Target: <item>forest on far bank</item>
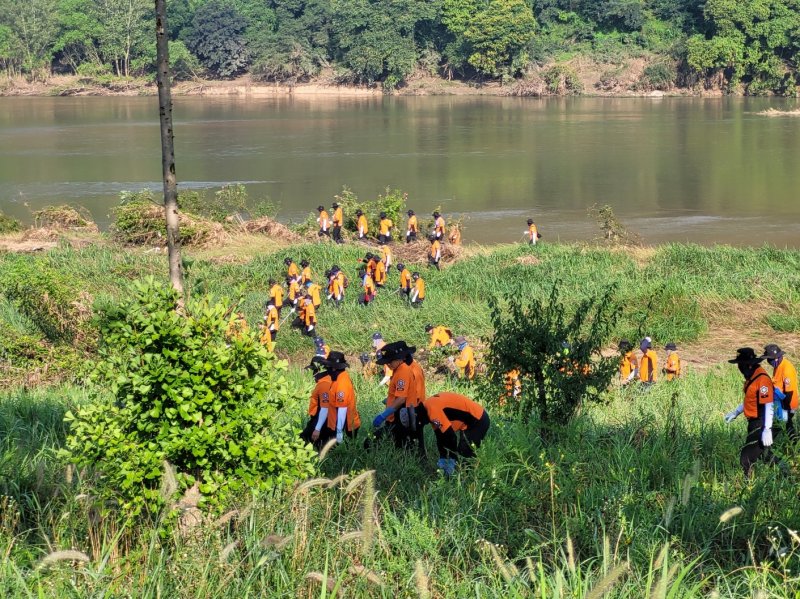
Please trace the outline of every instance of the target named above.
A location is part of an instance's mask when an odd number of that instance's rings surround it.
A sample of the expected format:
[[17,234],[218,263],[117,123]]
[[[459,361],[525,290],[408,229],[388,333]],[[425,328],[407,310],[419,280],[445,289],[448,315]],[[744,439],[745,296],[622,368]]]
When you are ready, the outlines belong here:
[[[519,95],[560,94],[620,90],[645,91],[684,88],[721,90],[726,93],[796,95],[800,79],[797,69],[800,58],[800,0],[167,0],[171,58],[176,79],[228,79],[247,74],[256,81],[291,83],[310,81],[323,76],[339,84],[380,86],[388,92],[404,86],[410,78],[420,75],[478,83],[523,80],[535,71],[541,86],[520,86]],[[97,81],[122,77],[154,78],[155,64],[153,0],[0,0],[0,69],[8,76],[45,82],[51,74],[74,74]],[[596,90],[585,90],[574,65],[590,61],[598,72]],[[630,60],[642,63],[635,80],[622,82]]]

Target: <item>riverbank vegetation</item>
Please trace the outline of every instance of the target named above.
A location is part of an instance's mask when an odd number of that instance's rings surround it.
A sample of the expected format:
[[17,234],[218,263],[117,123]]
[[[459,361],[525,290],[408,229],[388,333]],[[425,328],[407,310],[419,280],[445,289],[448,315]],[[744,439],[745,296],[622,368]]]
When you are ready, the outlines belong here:
[[[428,77],[467,82],[474,86],[498,80],[509,85],[507,94],[526,95],[644,92],[679,88],[699,91],[711,89],[729,93],[796,95],[800,54],[800,14],[793,0],[748,1],[710,0],[704,3],[679,0],[531,0],[410,0],[399,3],[371,0],[362,2],[221,0],[168,1],[171,62],[176,79],[229,79],[247,73],[253,81],[289,83],[324,81],[339,85],[368,85],[390,91],[414,88],[413,81]],[[53,74],[78,74],[88,87],[130,90],[131,78],[153,78],[155,67],[154,23],[151,2],[136,0],[121,4],[104,0],[1,0],[0,5],[0,66],[8,76],[45,81]]]
[[[449,256],[441,271],[426,268],[423,252],[394,243],[395,263],[403,259],[429,283],[426,303],[414,311],[395,293],[397,272],[370,307],[357,306],[353,283],[341,309],[322,306],[317,330],[329,345],[348,354],[365,435],[386,391],[356,366],[374,331],[414,344],[428,376],[428,392],[455,388],[488,406],[493,425],[476,461],[448,479],[438,474],[432,437],[424,460],[383,443],[366,452],[356,441],[325,450],[321,459],[290,443],[303,421],[312,379],[302,369],[313,353],[312,342],[284,325],[272,357],[254,339],[271,277],[279,279],[287,256],[309,260],[315,278],[336,263],[355,281],[359,261],[375,242],[337,245],[274,225],[248,228],[240,192],[230,190],[187,218],[221,226],[220,238],[185,248],[187,320],[172,313],[162,241],[156,236],[134,240],[64,228],[48,250],[0,253],[0,553],[0,583],[6,596],[194,596],[521,597],[689,597],[792,596],[800,584],[800,514],[794,505],[800,466],[793,448],[775,441],[783,466],[758,468],[752,481],[744,480],[737,459],[745,428],[723,423],[722,414],[740,401],[741,375],[724,361],[739,346],[777,342],[793,356],[800,350],[800,252],[770,248],[705,247],[675,244],[651,248],[613,243],[465,247]],[[613,358],[616,340],[651,335],[657,348],[676,341],[684,358],[684,377],[646,390],[611,386],[558,425],[508,403],[502,383],[466,385],[442,371],[443,351],[426,351],[425,323],[443,324],[472,341],[483,362],[514,303],[547,306],[556,297],[565,319],[604,294],[606,358]],[[345,198],[374,212],[383,201],[402,205],[403,192],[389,190],[374,202]],[[71,211],[53,208],[48,229],[74,221]],[[251,331],[232,335],[226,325],[240,311]],[[545,320],[515,329],[552,333]],[[149,200],[128,197],[124,206],[155,207]],[[126,230],[132,214],[117,213],[116,229]],[[175,434],[189,421],[197,435]],[[507,338],[506,355],[522,341]],[[231,205],[239,220],[222,215]],[[259,420],[253,430],[238,427]]]

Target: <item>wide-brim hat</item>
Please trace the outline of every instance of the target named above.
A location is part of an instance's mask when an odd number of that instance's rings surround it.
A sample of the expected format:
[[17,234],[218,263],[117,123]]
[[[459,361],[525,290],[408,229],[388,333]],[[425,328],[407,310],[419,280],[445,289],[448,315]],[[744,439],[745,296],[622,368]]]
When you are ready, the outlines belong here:
[[322,360],[322,365],[331,370],[343,370],[349,366],[343,353],[336,351],[331,351],[328,355],[327,359]]
[[316,370],[321,367],[325,366],[324,363],[325,359],[321,356],[316,355],[312,357],[310,363],[303,369],[312,370]]
[[402,360],[415,353],[416,347],[407,345],[406,341],[397,341],[386,345],[376,352],[376,362],[380,365],[385,365],[397,360]]
[[727,361],[730,363],[735,364],[755,364],[759,363],[765,359],[765,356],[757,356],[753,348],[747,347],[737,349],[736,358]]
[[774,344],[770,344],[764,347],[764,355],[766,359],[775,360],[779,359],[785,355],[785,352],[778,346]]

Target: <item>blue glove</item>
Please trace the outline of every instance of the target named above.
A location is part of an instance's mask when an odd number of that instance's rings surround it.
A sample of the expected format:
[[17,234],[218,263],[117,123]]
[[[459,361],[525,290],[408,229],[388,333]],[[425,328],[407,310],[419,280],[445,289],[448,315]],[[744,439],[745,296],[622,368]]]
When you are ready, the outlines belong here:
[[450,476],[454,474],[456,466],[456,460],[452,458],[444,459],[444,464],[443,468],[446,475]]
[[445,467],[445,458],[439,458],[437,462],[437,468],[440,469],[444,469]]
[[373,426],[377,428],[381,426],[385,421],[394,411],[392,408],[388,408],[374,418],[373,422]]

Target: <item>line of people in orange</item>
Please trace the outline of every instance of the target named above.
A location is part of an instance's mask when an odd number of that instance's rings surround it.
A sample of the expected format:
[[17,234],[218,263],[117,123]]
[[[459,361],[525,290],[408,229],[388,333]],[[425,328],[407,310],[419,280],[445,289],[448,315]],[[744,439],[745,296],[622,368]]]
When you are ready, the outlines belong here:
[[[637,357],[630,342],[624,338],[617,347],[622,354],[620,365],[620,384],[625,385],[636,382],[649,386],[657,382],[658,378],[658,356],[652,347],[652,341],[650,337],[646,337],[641,340],[639,348],[642,356]],[[670,342],[664,346],[667,356],[666,363],[661,373],[665,375],[666,380],[671,381],[681,376],[681,361],[675,343]]]

